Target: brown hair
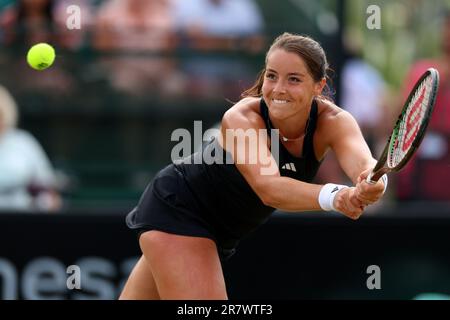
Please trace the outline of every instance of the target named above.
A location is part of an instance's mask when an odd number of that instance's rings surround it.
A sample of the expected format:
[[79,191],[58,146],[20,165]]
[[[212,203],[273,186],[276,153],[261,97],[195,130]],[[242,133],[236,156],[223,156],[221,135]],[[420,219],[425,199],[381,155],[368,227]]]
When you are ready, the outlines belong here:
[[[276,49],[282,49],[288,52],[295,53],[304,60],[310,74],[315,82],[319,82],[322,78],[332,81],[326,73],[330,70],[324,50],[318,42],[307,36],[303,36],[285,32],[274,40],[266,55],[265,64],[267,64],[269,54]],[[241,97],[262,97],[262,86],[264,81],[265,69],[264,67],[259,73],[253,86],[246,90],[241,95]],[[331,99],[332,93],[327,83],[325,96],[324,94],[319,97]]]

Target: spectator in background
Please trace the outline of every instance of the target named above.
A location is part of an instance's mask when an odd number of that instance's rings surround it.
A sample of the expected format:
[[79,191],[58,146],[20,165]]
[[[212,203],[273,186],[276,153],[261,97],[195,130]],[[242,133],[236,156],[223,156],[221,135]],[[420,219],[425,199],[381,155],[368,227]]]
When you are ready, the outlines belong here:
[[110,0],[102,3],[99,9],[96,24],[95,44],[98,49],[114,50],[147,51],[156,51],[171,50],[173,47],[173,41],[174,21],[172,13],[171,0]]
[[53,28],[53,1],[49,0],[20,0],[4,9],[0,14],[0,30],[2,30],[3,45],[28,45],[40,42],[50,42],[54,39]]
[[386,91],[386,83],[379,71],[369,63],[362,58],[362,40],[357,41],[358,37],[349,32],[345,38],[344,43],[346,50],[346,60],[342,68],[341,75],[341,105],[354,116],[362,130],[366,140],[372,151],[376,151],[378,141],[384,133],[380,125],[383,119]]
[[[58,56],[60,55],[54,21],[54,9],[59,2],[48,0],[21,0],[17,1],[13,1],[0,12],[0,46],[9,47],[14,47],[14,50],[4,50],[5,58],[7,62],[2,65],[2,71],[0,74],[0,83],[6,83],[11,87],[15,88],[17,94],[29,93],[34,95],[51,92],[51,98],[57,98],[63,96],[67,98],[76,88],[76,84],[75,80],[62,64],[68,62],[69,59],[57,59],[52,67],[44,73],[38,73],[29,67],[25,59],[28,48],[37,43],[42,42],[47,42],[54,45]],[[21,75],[15,77],[10,75]]]
[[[233,57],[228,57],[222,53],[238,50],[251,53],[260,52],[264,46],[263,30],[264,26],[264,20],[257,4],[252,0],[194,0],[190,1],[174,0],[174,12],[177,32],[181,40],[180,46],[191,50],[210,51],[220,51],[220,54],[183,59],[182,69],[189,80],[185,93],[196,98],[206,98],[217,99],[217,97],[225,97],[234,100],[238,99],[241,91],[252,83],[255,70],[251,70],[248,63]],[[236,85],[236,79],[240,79],[240,84]]]
[[17,107],[13,98],[10,94],[4,87],[0,86],[0,210],[21,210],[32,211],[38,210],[47,211],[55,211],[61,208],[61,199],[59,195],[56,191],[56,185],[55,176],[51,164],[44,151],[38,142],[30,133],[16,128],[17,118]]
[[[63,48],[71,50],[77,50],[90,45],[88,36],[94,26],[95,11],[94,0],[57,0],[54,6],[54,17],[55,31],[58,44]],[[80,29],[69,29],[67,25],[68,20],[72,23],[72,18],[69,19],[73,13],[72,11],[68,12],[66,11],[72,6],[77,6],[80,10]]]
[[264,44],[261,40],[264,26],[264,21],[260,10],[257,4],[252,0],[193,0],[189,1],[179,0],[174,0],[175,18],[177,29],[186,40],[188,45],[198,49],[234,49],[237,47],[243,47],[249,50],[261,50]]
[[174,34],[174,19],[170,0],[113,0],[103,3],[99,9],[94,32],[94,47],[99,50],[107,52],[113,52],[117,54],[103,59],[103,65],[109,75],[112,86],[118,90],[134,96],[143,96],[156,93],[169,95],[175,91],[178,80],[174,74],[176,67],[175,61],[171,58],[163,55],[173,50],[176,44]]
[[442,56],[436,59],[426,59],[418,61],[412,65],[408,74],[404,94],[403,101],[423,72],[432,67],[436,68],[440,74],[440,81],[439,90],[434,110],[428,128],[427,132],[417,153],[397,176],[397,193],[399,200],[422,200],[429,201],[450,202],[450,188],[447,186],[450,179],[450,12],[447,12],[443,20],[442,39]]
[[[18,1],[13,1],[0,12],[0,41],[7,45],[11,45],[15,44],[28,46],[40,42],[45,42],[58,43],[61,47],[71,49],[78,49],[86,44],[87,39],[86,35],[90,30],[92,26],[94,9],[93,8],[92,0],[60,0],[56,1],[48,0],[20,0]],[[80,13],[81,29],[68,30],[67,23],[70,13],[66,11],[72,4],[80,8]]]

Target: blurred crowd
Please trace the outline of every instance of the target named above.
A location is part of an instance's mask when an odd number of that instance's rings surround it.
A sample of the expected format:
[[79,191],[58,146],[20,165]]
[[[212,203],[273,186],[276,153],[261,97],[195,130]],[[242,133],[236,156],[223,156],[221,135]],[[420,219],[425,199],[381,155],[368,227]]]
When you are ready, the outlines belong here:
[[[245,84],[251,83],[254,76],[246,65],[233,58],[216,55],[199,59],[188,56],[177,60],[173,53],[200,51],[204,52],[237,50],[251,53],[258,52],[263,49],[264,20],[259,6],[252,0],[102,0],[20,0],[12,2],[2,10],[0,17],[0,44],[7,46],[18,46],[27,47],[38,42],[46,42],[54,44],[58,51],[65,50],[75,52],[80,52],[87,49],[103,55],[100,63],[96,61],[96,71],[105,73],[106,78],[113,88],[130,95],[141,96],[154,92],[167,98],[183,95],[214,95],[222,92],[222,86],[233,89],[232,94],[236,97],[240,88],[229,83],[238,77]],[[53,70],[52,78],[58,80],[50,84],[61,92],[73,89],[73,79],[63,70]],[[24,73],[28,70],[20,70]]]
[[[93,44],[97,49],[113,49],[137,51],[142,50],[150,51],[171,50],[180,45],[206,49],[231,48],[237,45],[245,46],[250,50],[257,50],[249,38],[261,36],[264,26],[262,14],[256,2],[252,0],[155,0],[149,1],[141,0],[9,0],[3,7],[0,20],[2,31],[2,42],[7,45],[18,42],[29,45],[38,42],[48,42],[57,43],[62,47],[77,50],[84,46]],[[241,37],[247,37],[241,43],[232,41]],[[77,28],[76,20],[81,21],[81,28]],[[71,32],[75,28],[79,32]],[[79,13],[79,19],[75,18]]]
[[[262,53],[265,48],[264,30],[265,24],[261,9],[255,0],[29,0],[0,2],[0,46],[5,49],[0,51],[0,84],[4,85],[4,95],[7,99],[0,100],[6,110],[16,109],[26,116],[28,110],[35,114],[74,108],[91,112],[100,106],[106,113],[118,104],[116,97],[122,97],[129,109],[157,101],[213,101],[238,98],[242,90],[250,85],[255,77],[255,72],[244,60],[235,58],[231,52],[252,56]],[[33,168],[33,172],[16,187],[12,181],[0,181],[12,186],[0,186],[0,196],[11,197],[5,190],[18,187],[23,197],[16,202],[4,201],[4,206],[19,209],[53,211],[62,207],[61,197],[44,207],[35,205],[45,203],[37,200],[36,173],[42,171],[46,178],[45,190],[52,190],[54,195],[60,186],[43,149],[30,132],[21,131],[20,135],[33,143],[46,167]],[[88,131],[81,135],[73,129],[72,125],[58,120],[47,120],[52,122],[52,129],[46,128],[53,141],[53,153],[64,153],[66,159],[77,150],[86,154],[85,159],[102,152],[105,148],[97,147],[90,154],[87,144],[96,141],[96,137],[87,137]],[[44,72],[37,72],[28,67],[23,57],[30,46],[39,42],[46,42],[55,46],[57,57],[54,65]],[[121,152],[128,155],[116,157],[125,158],[132,164],[142,159],[144,145],[136,146],[136,141],[149,142],[144,137],[136,138],[140,128],[130,128],[130,124],[123,122],[115,130],[123,143]],[[18,172],[8,170],[8,166],[0,164],[0,175],[13,176]],[[106,153],[86,162],[100,161],[110,168]],[[0,147],[12,133],[0,134]],[[62,133],[57,130],[73,131],[71,135]],[[0,149],[0,159],[7,152]],[[9,132],[17,132],[11,124]],[[73,165],[77,159],[68,159]],[[71,140],[70,147],[67,142],[69,135]],[[16,98],[24,104],[16,103]],[[68,190],[58,190],[63,194]],[[24,157],[18,152],[17,157]]]
[[[241,92],[252,84],[263,61],[260,56],[273,35],[267,32],[263,12],[257,0],[15,0],[3,1],[0,13],[0,46],[14,53],[22,52],[37,42],[48,42],[56,47],[57,57],[55,65],[38,75],[27,66],[22,56],[16,58],[2,49],[0,53],[0,83],[9,87],[0,89],[0,171],[9,172],[11,163],[21,164],[12,160],[8,164],[4,155],[16,151],[7,147],[14,138],[30,148],[32,156],[17,153],[17,158],[27,158],[29,167],[27,179],[16,192],[21,206],[2,200],[11,189],[5,175],[0,172],[0,210],[5,202],[18,208],[57,210],[63,205],[50,163],[42,148],[30,133],[15,128],[16,121],[6,121],[5,110],[18,109],[8,89],[15,95],[22,96],[28,93],[51,92],[50,96],[66,98],[75,95],[84,95],[95,99],[96,89],[89,92],[89,86],[77,88],[77,82],[91,83],[104,81],[106,87],[130,98],[150,98],[168,100],[196,98],[203,101],[223,99],[237,100]],[[435,201],[450,202],[450,188],[443,187],[450,176],[450,65],[450,19],[447,15],[442,31],[442,54],[438,59],[417,61],[411,68],[402,94],[392,95],[381,73],[361,57],[361,46],[351,34],[343,37],[345,56],[339,77],[339,105],[353,114],[360,126],[375,157],[379,155],[407,93],[423,71],[432,66],[440,70],[441,82],[436,108],[427,136],[419,153],[401,174],[392,176],[387,201]],[[334,157],[329,155],[319,174],[318,182],[348,183]],[[70,58],[75,55],[86,65],[82,68]],[[249,63],[244,56],[259,57],[258,63]],[[326,52],[331,58],[334,52]]]

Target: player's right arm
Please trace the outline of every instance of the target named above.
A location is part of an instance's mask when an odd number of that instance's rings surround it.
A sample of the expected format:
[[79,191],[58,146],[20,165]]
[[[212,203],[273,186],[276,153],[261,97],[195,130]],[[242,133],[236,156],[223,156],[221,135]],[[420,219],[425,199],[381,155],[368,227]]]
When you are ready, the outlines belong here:
[[[219,141],[223,148],[231,153],[236,166],[247,182],[264,204],[280,210],[293,212],[321,210],[318,198],[322,185],[308,183],[281,176],[276,162],[269,149],[266,126],[258,111],[259,105],[259,99],[247,98],[242,100],[226,112],[223,116]],[[358,218],[362,210],[352,205],[349,199],[355,188],[348,188],[340,191],[335,200],[335,206],[337,210],[352,218]]]

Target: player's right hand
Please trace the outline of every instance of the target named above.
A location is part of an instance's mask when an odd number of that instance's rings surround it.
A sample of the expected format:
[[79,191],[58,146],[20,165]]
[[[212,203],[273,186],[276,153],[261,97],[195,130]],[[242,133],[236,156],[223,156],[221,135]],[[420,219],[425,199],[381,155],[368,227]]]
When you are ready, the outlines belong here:
[[357,189],[354,187],[345,188],[340,190],[336,195],[334,199],[334,206],[337,211],[354,220],[358,219],[364,211],[365,205],[357,198],[355,193]]
[[356,190],[355,195],[357,199],[361,201],[365,206],[370,205],[376,202],[383,196],[384,192],[384,183],[382,179],[380,179],[374,184],[370,184],[366,182],[366,179],[372,170],[370,169],[366,169],[359,175],[356,186]]

